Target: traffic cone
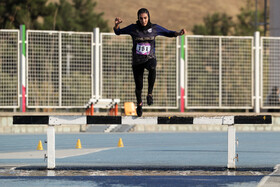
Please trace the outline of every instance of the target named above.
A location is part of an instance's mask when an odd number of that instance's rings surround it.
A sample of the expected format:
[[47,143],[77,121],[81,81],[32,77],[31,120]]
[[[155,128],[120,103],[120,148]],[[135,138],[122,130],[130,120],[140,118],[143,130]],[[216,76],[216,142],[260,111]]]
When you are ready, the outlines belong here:
[[77,149],[81,149],[82,147],[80,139],[78,139],[77,142],[76,147]]
[[40,140],[37,147],[37,150],[43,150],[42,141]]
[[120,138],[118,143],[118,147],[124,147],[123,143],[122,138]]

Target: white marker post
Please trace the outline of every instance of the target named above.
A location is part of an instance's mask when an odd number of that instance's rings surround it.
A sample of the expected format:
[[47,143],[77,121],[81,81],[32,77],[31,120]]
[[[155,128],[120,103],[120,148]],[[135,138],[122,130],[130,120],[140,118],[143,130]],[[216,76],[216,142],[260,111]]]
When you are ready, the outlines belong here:
[[55,127],[53,125],[49,125],[47,131],[47,162],[48,160],[47,165],[47,169],[54,169],[55,167]]
[[236,147],[235,143],[236,137],[236,130],[234,124],[232,125],[228,125],[228,161],[227,168],[230,169],[235,169],[236,167],[235,163],[236,157]]

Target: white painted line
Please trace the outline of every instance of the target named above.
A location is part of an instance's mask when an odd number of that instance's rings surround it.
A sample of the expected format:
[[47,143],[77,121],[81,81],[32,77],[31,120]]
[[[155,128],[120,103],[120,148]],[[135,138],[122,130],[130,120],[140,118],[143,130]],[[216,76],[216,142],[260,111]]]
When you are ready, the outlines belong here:
[[[85,148],[79,149],[70,149],[56,150],[55,155],[56,158],[65,158],[70,157],[83,155],[93,153],[107,150],[115,148],[116,147],[111,147],[107,148],[99,148],[83,149]],[[0,159],[44,159],[44,155],[45,155],[47,151],[45,150],[41,151],[35,150],[37,151],[21,152],[2,153],[0,153]]]
[[111,147],[109,148],[100,148],[84,149],[85,148],[79,149],[70,149],[60,150],[56,150],[56,158],[64,158],[78,156],[84,155],[92,153],[94,153],[107,150],[112,149],[117,147]]
[[49,116],[49,125],[82,125],[87,123],[87,119],[86,116]]
[[128,116],[123,116],[122,119],[122,124],[137,125],[154,125],[158,123],[157,117],[144,117]]
[[214,117],[195,117],[193,121],[193,124],[196,125],[230,125],[234,124],[234,116],[218,116]]
[[277,186],[280,184],[278,183],[274,183],[273,181],[269,181],[271,177],[271,176],[276,175],[280,176],[279,175],[279,172],[280,164],[278,164],[274,167],[274,171],[267,176],[263,177],[257,186],[259,187],[270,186]]
[[112,130],[118,126],[119,125],[110,125],[104,132],[108,133],[112,131]]
[[0,153],[0,159],[35,159],[39,158],[43,159],[45,154],[46,154],[47,151],[45,150],[41,151],[36,151],[22,152],[18,152],[4,153]]

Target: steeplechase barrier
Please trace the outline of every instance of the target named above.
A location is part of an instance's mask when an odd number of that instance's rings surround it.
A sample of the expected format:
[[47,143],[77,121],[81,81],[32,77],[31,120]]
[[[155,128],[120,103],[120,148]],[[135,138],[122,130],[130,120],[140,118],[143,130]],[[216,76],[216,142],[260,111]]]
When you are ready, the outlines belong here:
[[255,115],[247,116],[249,115],[225,116],[215,116],[207,117],[203,116],[195,117],[191,116],[187,117],[178,117],[174,116],[166,117],[146,117],[124,116],[66,116],[48,115],[50,116],[42,115],[24,116],[13,116],[13,125],[48,125],[47,134],[47,169],[55,169],[55,126],[62,125],[80,125],[103,124],[130,125],[162,125],[166,124],[199,125],[209,125],[213,124],[218,125],[228,125],[228,158],[227,169],[236,169],[236,160],[238,159],[238,155],[236,153],[236,133],[235,124],[272,124],[272,115]]

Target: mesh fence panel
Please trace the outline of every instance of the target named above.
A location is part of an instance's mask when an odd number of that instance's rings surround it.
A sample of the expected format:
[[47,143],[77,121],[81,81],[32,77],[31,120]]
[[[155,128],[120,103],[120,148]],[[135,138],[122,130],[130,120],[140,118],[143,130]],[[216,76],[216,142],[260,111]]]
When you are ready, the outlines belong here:
[[19,89],[18,78],[19,72],[18,74],[19,68],[18,70],[19,58],[19,31],[5,30],[0,30],[0,108],[15,108],[19,107],[19,99],[18,95],[19,95],[18,91]]
[[280,52],[279,54],[280,48],[280,38],[279,38],[262,37],[261,41],[262,45],[262,57],[261,61],[262,65],[262,106],[264,108],[280,108],[279,96],[280,78],[280,73],[279,75],[280,69]]
[[27,59],[28,73],[27,92],[28,96],[27,97],[28,107],[39,107],[50,106],[52,107],[59,106],[59,32],[43,32],[27,31]]
[[91,76],[92,72],[92,34],[82,34],[62,33],[62,106],[84,106],[88,101],[91,97],[92,85],[92,80]]
[[252,49],[252,38],[216,37],[197,37],[189,36],[187,39],[187,55],[186,59],[187,63],[186,68],[186,84],[187,92],[186,90],[187,98],[186,107],[201,108],[252,108]]
[[92,84],[91,85],[92,57],[92,33],[84,34],[69,32],[57,32],[27,31],[28,39],[27,51],[28,57],[27,61],[28,63],[28,107],[83,107],[87,102],[91,96]]
[[187,101],[186,103],[188,107],[200,107],[215,106],[219,106],[219,38],[213,38],[187,37],[187,74],[186,87]]
[[[132,59],[132,40],[130,36],[117,36],[113,34],[108,34],[102,33],[102,98],[118,98],[122,101],[121,105],[123,106],[123,102],[136,102],[135,92],[135,87],[131,65]],[[151,108],[177,108],[177,64],[176,60],[177,50],[176,38],[169,38],[159,37],[156,39],[157,71],[157,77],[153,93],[154,99],[154,103]],[[147,78],[149,72],[145,70],[144,77],[144,86],[142,96],[144,104],[146,99],[148,84]]]
[[252,70],[253,64],[252,57],[253,59],[252,46],[253,38],[222,38],[222,106],[227,107],[247,107],[251,108],[253,105],[252,95],[253,93],[253,75]]

